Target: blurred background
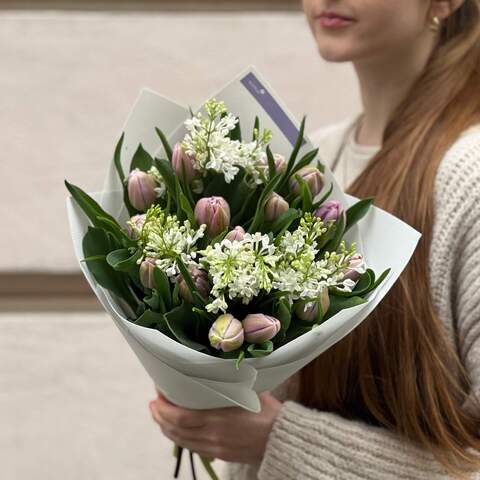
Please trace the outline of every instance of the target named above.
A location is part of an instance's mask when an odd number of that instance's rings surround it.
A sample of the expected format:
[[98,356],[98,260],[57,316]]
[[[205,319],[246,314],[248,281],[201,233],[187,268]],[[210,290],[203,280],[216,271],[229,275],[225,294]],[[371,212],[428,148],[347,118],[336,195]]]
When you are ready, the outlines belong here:
[[[301,0],[147,1],[106,0],[0,1],[0,219],[0,478],[5,480],[170,479],[173,468],[171,445],[149,418],[148,401],[155,396],[151,382],[108,316],[103,312],[80,272],[74,255],[66,217],[64,178],[89,191],[100,190],[121,128],[140,89],[145,85],[183,104],[196,106],[252,63],[257,67],[299,120],[306,113],[308,133],[347,117],[360,108],[352,66],[326,64],[319,56],[301,8]],[[181,478],[191,478],[185,463]]]

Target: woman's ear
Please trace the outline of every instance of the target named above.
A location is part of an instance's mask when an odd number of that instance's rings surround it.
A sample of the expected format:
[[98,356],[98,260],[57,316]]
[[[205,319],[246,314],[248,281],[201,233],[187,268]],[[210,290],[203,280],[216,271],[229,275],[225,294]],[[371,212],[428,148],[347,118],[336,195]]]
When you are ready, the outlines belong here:
[[452,14],[459,8],[462,6],[465,0],[432,0],[430,14],[433,16],[437,16],[440,20],[444,20]]

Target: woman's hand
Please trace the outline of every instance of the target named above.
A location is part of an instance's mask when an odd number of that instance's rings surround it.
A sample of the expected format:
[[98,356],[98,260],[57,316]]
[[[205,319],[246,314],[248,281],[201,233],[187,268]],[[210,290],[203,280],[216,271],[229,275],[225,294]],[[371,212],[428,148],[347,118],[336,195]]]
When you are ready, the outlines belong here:
[[265,392],[259,395],[261,403],[261,413],[252,413],[238,407],[232,407],[204,410],[196,410],[181,408],[169,402],[160,392],[157,399],[150,402],[149,406],[154,420],[160,427],[163,433],[176,444],[197,453],[202,456],[217,458],[225,461],[252,464],[260,462],[264,454],[268,437],[282,404],[269,393]]

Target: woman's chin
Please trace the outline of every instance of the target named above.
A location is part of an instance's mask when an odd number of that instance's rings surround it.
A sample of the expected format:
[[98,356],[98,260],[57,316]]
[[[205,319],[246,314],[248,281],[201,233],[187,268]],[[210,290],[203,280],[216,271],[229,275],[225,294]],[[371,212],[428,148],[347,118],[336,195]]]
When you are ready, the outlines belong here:
[[352,60],[352,54],[347,50],[338,48],[338,46],[334,47],[330,47],[318,46],[318,51],[320,55],[325,61],[332,62],[347,62]]

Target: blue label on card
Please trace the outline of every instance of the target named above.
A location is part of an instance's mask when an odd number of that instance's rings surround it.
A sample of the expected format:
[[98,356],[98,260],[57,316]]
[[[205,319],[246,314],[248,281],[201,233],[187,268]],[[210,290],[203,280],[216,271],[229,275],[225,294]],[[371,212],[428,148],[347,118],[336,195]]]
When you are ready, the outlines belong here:
[[[272,96],[253,73],[249,72],[246,76],[241,79],[241,82],[259,103],[293,146],[298,138],[299,131],[280,106]],[[302,146],[306,143],[305,139],[302,140]]]

